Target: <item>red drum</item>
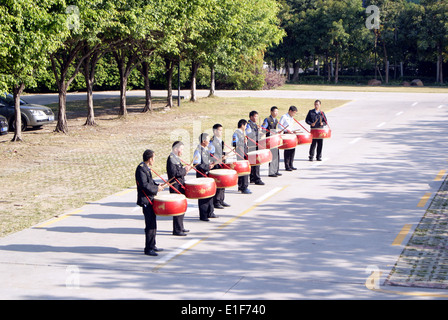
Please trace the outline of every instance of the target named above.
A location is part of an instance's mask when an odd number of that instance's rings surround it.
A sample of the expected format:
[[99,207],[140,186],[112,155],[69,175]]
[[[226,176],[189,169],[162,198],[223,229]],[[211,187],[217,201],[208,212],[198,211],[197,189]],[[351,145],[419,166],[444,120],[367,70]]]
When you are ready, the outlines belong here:
[[187,209],[187,201],[186,197],[182,194],[168,194],[164,195],[159,195],[154,197],[153,204],[153,208],[156,215],[161,216],[176,216],[181,215],[185,213]]
[[259,140],[258,144],[259,148],[268,149],[277,148],[281,146],[283,144],[282,137],[281,135],[272,135],[270,136]]
[[202,199],[209,198],[214,196],[216,192],[216,184],[214,178],[196,178],[189,180],[185,181],[185,196],[190,199]]
[[279,149],[284,149],[282,150],[288,149],[292,149],[296,147],[297,145],[297,138],[295,134],[283,134],[282,137],[283,142],[282,146],[279,147]]
[[309,144],[313,142],[312,141],[313,137],[311,133],[305,132],[298,132],[300,133],[296,133],[297,141],[297,145],[305,144]]
[[251,171],[250,164],[248,160],[240,160],[230,163],[227,164],[228,166],[237,172],[238,176],[242,176],[249,175]]
[[331,130],[328,128],[312,128],[311,131],[311,133],[313,137],[313,139],[322,139],[331,138]]
[[236,170],[228,169],[214,169],[209,172],[209,177],[210,177],[216,180],[215,181],[217,188],[227,188],[236,186],[238,182],[238,175]]
[[248,152],[247,157],[248,155],[248,160],[251,166],[255,166],[264,164],[272,161],[272,154],[270,150],[268,149],[261,149],[263,150],[258,150],[250,152]]

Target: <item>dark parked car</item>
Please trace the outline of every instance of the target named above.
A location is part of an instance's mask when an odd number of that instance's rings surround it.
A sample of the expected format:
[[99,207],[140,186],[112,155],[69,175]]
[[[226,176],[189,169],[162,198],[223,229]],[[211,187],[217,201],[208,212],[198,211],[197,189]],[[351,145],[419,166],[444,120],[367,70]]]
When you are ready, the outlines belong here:
[[[35,128],[38,128],[46,124],[54,122],[55,118],[54,114],[51,109],[45,106],[34,104],[30,104],[25,101],[21,99],[20,102],[20,106],[22,118],[22,131],[25,131],[28,126],[31,126]],[[6,116],[7,122],[10,130],[14,130],[15,126],[15,116],[13,95],[7,93],[6,97],[0,94],[0,115]]]
[[9,129],[8,123],[6,118],[2,116],[0,116],[0,135],[3,135],[8,133],[8,127]]

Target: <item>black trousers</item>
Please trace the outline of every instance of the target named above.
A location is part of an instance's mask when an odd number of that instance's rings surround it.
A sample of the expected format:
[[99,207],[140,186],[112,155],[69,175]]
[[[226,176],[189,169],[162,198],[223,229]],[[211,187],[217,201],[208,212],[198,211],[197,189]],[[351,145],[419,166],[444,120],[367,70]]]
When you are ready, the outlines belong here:
[[199,212],[199,216],[200,220],[205,220],[207,219],[214,214],[214,206],[213,201],[214,197],[208,197],[210,198],[202,199],[198,199]]
[[247,175],[243,176],[239,176],[238,179],[238,190],[243,191],[247,189],[249,185],[249,176]]
[[317,152],[316,157],[317,159],[321,159],[322,153],[323,143],[323,139],[313,139],[310,147],[309,154],[309,158],[312,159],[313,159],[315,152],[317,146]]
[[154,250],[156,247],[156,235],[157,225],[156,216],[153,209],[152,205],[148,204],[150,205],[144,205],[142,209],[143,209],[143,213],[145,220],[145,245],[144,252],[146,253],[151,250]]
[[260,166],[251,166],[250,178],[250,182],[257,183],[257,182],[261,181],[260,170]]
[[[185,214],[181,214],[183,215],[173,216],[173,233],[182,233],[185,228],[184,227],[184,220]],[[177,183],[172,185],[180,192],[183,194],[185,194],[185,190],[178,184]],[[176,191],[171,188],[170,189],[170,193],[177,193]]]
[[291,149],[284,150],[284,155],[285,169],[291,169],[294,167],[293,164],[295,153],[295,148]]
[[218,205],[222,205],[223,201],[224,203],[225,195],[225,188],[218,188],[217,187],[215,196],[213,197],[214,201],[214,206]]

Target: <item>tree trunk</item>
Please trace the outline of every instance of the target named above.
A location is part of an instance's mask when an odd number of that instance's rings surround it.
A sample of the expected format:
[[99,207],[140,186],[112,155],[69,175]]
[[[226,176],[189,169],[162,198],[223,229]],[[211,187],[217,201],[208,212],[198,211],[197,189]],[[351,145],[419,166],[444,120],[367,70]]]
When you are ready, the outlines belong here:
[[63,82],[59,84],[59,95],[58,93],[59,102],[58,121],[55,130],[55,132],[62,133],[67,133],[68,131],[66,112],[66,104],[67,86],[65,81],[61,81]]
[[292,82],[297,82],[299,79],[299,74],[300,66],[298,61],[295,61],[293,64],[294,74],[293,72]]
[[165,59],[166,74],[167,86],[167,103],[166,107],[172,108],[173,106],[172,87],[172,81],[174,64],[172,60],[168,59]]
[[14,135],[11,141],[14,142],[19,141],[23,141],[22,136],[22,120],[20,106],[20,97],[25,87],[25,85],[22,81],[20,84],[14,86],[13,91],[14,102],[15,114],[15,122]]
[[200,64],[197,62],[193,61],[192,63],[192,67],[191,84],[191,96],[190,101],[195,102],[197,101],[196,88],[196,84],[197,72]]
[[[95,72],[96,66],[102,54],[96,51],[84,60],[83,65],[83,72],[85,80],[86,85],[87,97],[87,116],[86,121],[84,125],[92,126],[96,125],[95,120],[93,98],[93,88],[95,81]],[[88,47],[84,47],[84,53],[87,54]]]
[[389,63],[387,55],[387,51],[384,39],[382,42],[383,44],[384,59],[385,71],[385,83],[388,84],[389,80]]
[[335,78],[334,83],[336,84],[338,83],[339,71],[339,53],[336,53],[336,59],[335,74]]
[[141,111],[144,112],[153,111],[152,106],[152,100],[150,87],[149,74],[149,62],[143,60],[140,71],[144,79],[145,97],[145,105],[143,110]]
[[443,84],[443,52],[442,47],[439,43],[438,48],[438,71],[439,69],[438,75],[437,82],[440,82],[438,83]]
[[211,66],[210,69],[211,69],[210,80],[210,88],[209,97],[213,97],[215,93],[215,70],[214,66]]

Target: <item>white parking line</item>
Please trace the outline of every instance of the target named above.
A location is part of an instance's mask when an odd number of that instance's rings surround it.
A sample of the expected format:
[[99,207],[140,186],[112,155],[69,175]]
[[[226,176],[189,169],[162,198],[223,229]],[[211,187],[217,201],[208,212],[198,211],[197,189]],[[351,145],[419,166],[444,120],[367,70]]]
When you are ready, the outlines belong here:
[[255,200],[254,202],[257,203],[264,201],[266,199],[277,192],[282,189],[281,187],[277,187],[273,189],[267,193],[260,197]]
[[198,243],[202,239],[191,239],[191,240],[185,243],[172,252],[161,258],[157,261],[157,264],[163,264],[179,254],[186,249],[187,249],[193,246]]
[[357,137],[359,138],[356,138],[349,143],[350,144],[354,144],[363,139],[361,137]]

